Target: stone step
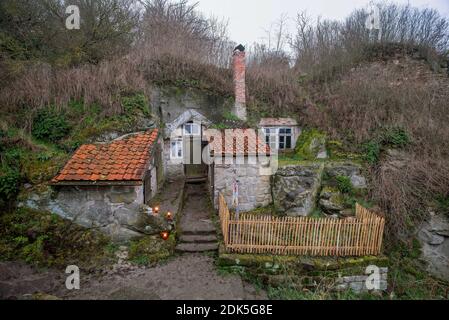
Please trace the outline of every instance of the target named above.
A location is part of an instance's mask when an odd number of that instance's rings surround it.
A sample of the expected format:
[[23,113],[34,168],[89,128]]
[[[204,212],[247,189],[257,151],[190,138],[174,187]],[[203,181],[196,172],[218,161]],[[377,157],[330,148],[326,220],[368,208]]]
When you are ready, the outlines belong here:
[[215,243],[217,242],[217,238],[216,235],[212,234],[204,235],[183,235],[185,234],[181,235],[179,241],[182,243]]
[[206,182],[208,177],[206,175],[205,177],[201,176],[202,177],[187,177],[186,179],[186,183],[191,183],[193,184],[202,183]]
[[214,226],[212,224],[209,226],[203,226],[195,228],[196,227],[190,228],[180,228],[182,229],[181,233],[183,234],[181,235],[199,235],[197,236],[206,235],[214,235],[216,234],[216,230]]
[[183,253],[190,252],[199,252],[214,251],[218,250],[218,243],[182,243],[177,245],[175,249],[176,249],[177,252],[185,252]]

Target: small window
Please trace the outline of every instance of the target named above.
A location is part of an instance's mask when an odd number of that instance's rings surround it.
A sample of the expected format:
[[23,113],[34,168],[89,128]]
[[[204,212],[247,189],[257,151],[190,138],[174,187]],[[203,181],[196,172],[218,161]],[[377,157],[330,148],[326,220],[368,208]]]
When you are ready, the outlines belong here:
[[198,124],[194,123],[186,123],[184,126],[184,135],[190,136],[195,135],[200,135],[200,128]]
[[292,129],[290,128],[279,128],[279,149],[291,149],[292,147]]
[[277,147],[277,130],[274,128],[264,128],[265,137],[266,139],[265,141],[268,146],[269,144],[270,149],[276,149]]
[[181,159],[183,156],[183,148],[182,150],[183,145],[182,140],[171,141],[171,158],[174,159]]

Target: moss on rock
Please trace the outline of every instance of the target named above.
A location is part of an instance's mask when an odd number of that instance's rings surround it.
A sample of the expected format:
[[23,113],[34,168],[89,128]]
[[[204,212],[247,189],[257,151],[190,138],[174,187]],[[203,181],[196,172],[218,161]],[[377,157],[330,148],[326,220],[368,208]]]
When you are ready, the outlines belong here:
[[303,160],[315,160],[320,152],[325,152],[326,134],[316,129],[308,129],[303,131],[299,138],[298,138],[295,150],[295,153],[297,157]]

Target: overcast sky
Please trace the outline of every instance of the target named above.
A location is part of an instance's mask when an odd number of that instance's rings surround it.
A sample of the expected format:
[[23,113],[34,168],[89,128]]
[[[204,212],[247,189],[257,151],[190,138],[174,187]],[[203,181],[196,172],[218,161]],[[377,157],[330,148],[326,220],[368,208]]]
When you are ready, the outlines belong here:
[[[365,8],[370,0],[191,0],[191,3],[199,2],[198,8],[207,16],[213,15],[217,17],[229,19],[229,32],[232,40],[246,45],[250,45],[255,41],[259,42],[266,37],[266,29],[283,14],[287,14],[290,17],[294,17],[297,12],[305,10],[313,17],[320,16],[324,18],[341,19],[345,18],[350,12],[357,8]],[[391,2],[402,3],[410,2],[411,5],[421,8],[431,7],[437,9],[444,15],[449,16],[449,0],[397,0]]]

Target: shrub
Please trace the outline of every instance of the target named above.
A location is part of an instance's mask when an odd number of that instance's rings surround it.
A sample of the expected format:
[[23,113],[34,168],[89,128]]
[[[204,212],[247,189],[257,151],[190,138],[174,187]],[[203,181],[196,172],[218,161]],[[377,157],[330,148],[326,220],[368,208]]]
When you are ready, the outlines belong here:
[[408,134],[404,129],[396,127],[394,127],[386,130],[383,136],[383,144],[386,145],[399,148],[403,148],[404,147],[410,143],[410,139]]
[[351,194],[353,191],[353,187],[350,178],[346,176],[338,176],[335,178],[337,183],[337,187],[341,193]]
[[22,248],[22,252],[21,253],[24,260],[28,263],[32,263],[38,261],[44,261],[45,259],[44,245],[46,240],[48,237],[44,235],[41,235],[32,243],[26,245]]
[[33,136],[39,139],[48,141],[53,142],[58,142],[68,134],[70,130],[69,124],[67,122],[64,115],[59,113],[53,108],[39,110],[36,116],[33,120],[33,125],[32,132]]
[[440,211],[444,213],[449,217],[449,196],[439,195],[436,197],[437,209]]
[[131,96],[125,97],[122,98],[122,105],[126,114],[129,115],[134,115],[139,111],[143,113],[144,115],[148,115],[150,114],[149,103],[145,95],[141,94],[136,94]]
[[140,265],[151,265],[159,262],[164,259],[168,258],[172,253],[175,242],[173,234],[167,241],[162,240],[159,236],[151,236],[145,237],[139,240],[133,241],[130,243],[129,252],[129,259],[134,263]]
[[75,264],[83,268],[96,268],[107,262],[112,255],[106,250],[110,240],[105,236],[101,234],[74,224],[70,220],[65,220],[56,215],[24,208],[18,208],[16,211],[8,212],[0,216],[0,259],[11,260],[23,259],[28,263],[41,266],[60,266],[64,267],[70,264]]
[[21,179],[21,176],[18,170],[9,168],[2,168],[3,173],[0,176],[0,200],[6,203],[14,200],[18,193]]
[[364,158],[366,161],[372,165],[377,163],[379,159],[380,155],[381,146],[380,145],[377,141],[373,140],[366,143],[362,145],[363,150]]

